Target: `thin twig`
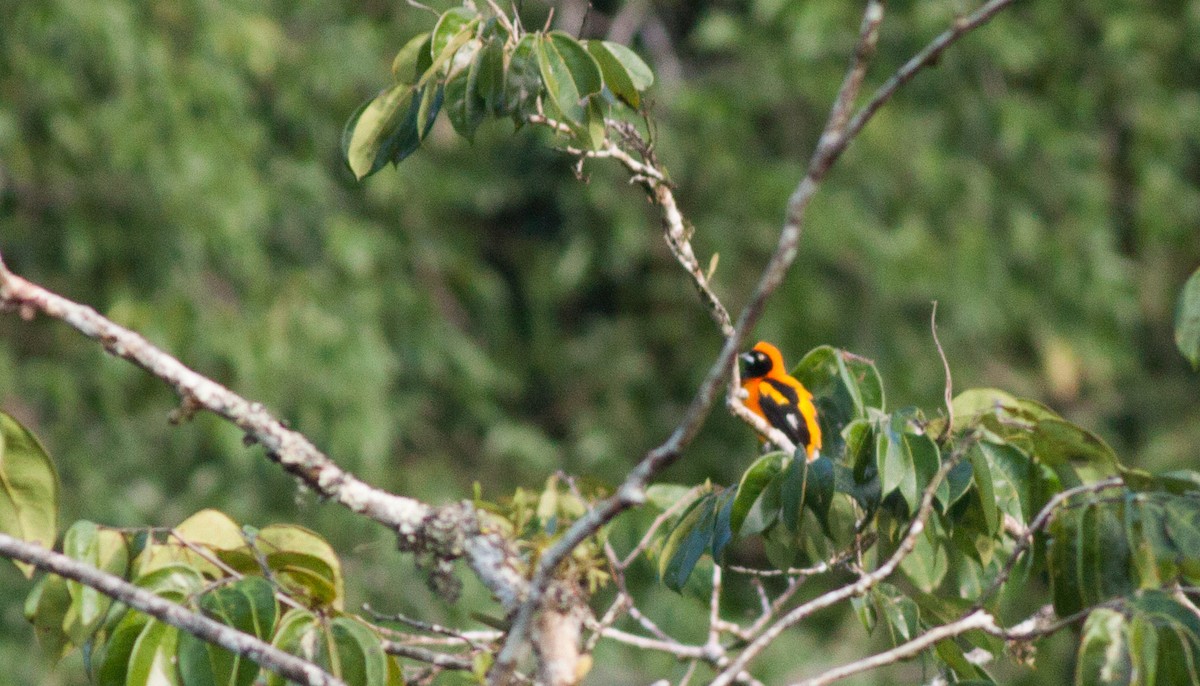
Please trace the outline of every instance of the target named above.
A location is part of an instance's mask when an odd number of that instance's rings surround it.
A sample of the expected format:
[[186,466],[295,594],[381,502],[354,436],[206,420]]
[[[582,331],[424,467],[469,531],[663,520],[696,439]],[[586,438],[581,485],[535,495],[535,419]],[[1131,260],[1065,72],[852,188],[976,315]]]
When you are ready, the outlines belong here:
[[931,319],[930,323],[932,336],[938,353],[944,368],[945,381],[944,388],[944,401],[947,412],[947,421],[938,439],[942,443],[950,434],[954,421],[954,413],[952,401],[953,395],[953,387],[950,367],[942,345],[938,337],[936,316],[937,312],[938,301],[934,300],[932,304]]
[[463,656],[444,653],[406,645],[392,640],[382,640],[381,645],[384,652],[395,655],[424,662],[440,668],[462,671],[471,671],[474,667],[473,661]]

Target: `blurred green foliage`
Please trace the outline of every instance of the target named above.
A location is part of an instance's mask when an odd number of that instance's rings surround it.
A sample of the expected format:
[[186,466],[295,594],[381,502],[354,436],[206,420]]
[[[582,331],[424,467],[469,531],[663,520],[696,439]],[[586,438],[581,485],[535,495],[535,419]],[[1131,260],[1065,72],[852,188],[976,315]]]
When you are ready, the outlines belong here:
[[[7,3],[0,39],[0,251],[13,270],[138,330],[201,372],[269,406],[349,469],[384,487],[439,502],[466,497],[477,479],[490,497],[542,482],[556,468],[612,481],[671,429],[719,345],[717,334],[660,238],[653,210],[609,163],[587,163],[582,183],[544,135],[487,122],[469,145],[440,122],[415,156],[357,185],[337,149],[342,124],[358,104],[381,88],[394,53],[412,35],[432,28],[433,15],[402,2],[41,2]],[[947,52],[940,65],[905,88],[850,148],[811,207],[798,262],[756,333],[792,355],[826,342],[876,360],[893,406],[938,404],[944,379],[928,328],[930,300],[939,299],[939,330],[959,387],[994,386],[1041,401],[1108,440],[1126,463],[1158,470],[1191,465],[1200,431],[1196,378],[1172,343],[1176,295],[1200,257],[1200,7],[1178,0],[1131,4],[1106,0],[1083,4],[1022,2]],[[444,608],[418,583],[398,596],[394,579],[412,572],[386,533],[302,495],[230,427],[203,415],[184,427],[169,426],[170,390],[56,323],[0,317],[0,405],[42,437],[61,471],[65,522],[83,517],[111,525],[174,524],[203,507],[216,507],[249,524],[299,521],[325,534],[345,560],[349,602],[461,622],[473,603]],[[634,46],[660,76],[647,95],[659,153],[674,179],[701,258],[720,252],[715,284],[731,310],[743,303],[777,235],[785,200],[802,172],[854,44],[859,8],[851,2],[650,2]],[[28,589],[14,568],[0,569],[1,684],[75,683],[82,671],[68,666],[51,673],[31,653],[19,601]],[[730,483],[758,450],[747,429],[717,412],[670,481]],[[869,89],[953,20],[962,3],[938,1],[891,4]],[[796,676],[798,653],[829,664],[862,653],[863,633],[844,613],[817,616],[819,631],[793,633],[766,654],[764,679]],[[647,566],[643,609],[684,638],[704,609],[655,589]],[[670,659],[603,645],[596,659],[614,684],[648,670],[669,671]],[[600,37],[623,6],[598,1],[583,34]],[[729,611],[752,613],[755,599],[731,594]],[[613,532],[613,541],[636,537],[636,514]],[[548,7],[524,2],[530,25],[540,25]],[[918,663],[896,670],[918,679]],[[478,608],[486,594],[467,587]]]

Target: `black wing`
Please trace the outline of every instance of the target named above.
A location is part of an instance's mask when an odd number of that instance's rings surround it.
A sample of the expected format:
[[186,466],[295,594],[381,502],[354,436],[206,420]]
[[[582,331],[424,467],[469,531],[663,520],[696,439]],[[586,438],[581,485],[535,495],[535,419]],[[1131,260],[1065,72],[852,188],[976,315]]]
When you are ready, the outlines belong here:
[[812,440],[806,421],[798,409],[798,395],[796,389],[784,382],[768,378],[760,386],[760,404],[763,414],[771,425],[780,430],[796,445],[807,448]]

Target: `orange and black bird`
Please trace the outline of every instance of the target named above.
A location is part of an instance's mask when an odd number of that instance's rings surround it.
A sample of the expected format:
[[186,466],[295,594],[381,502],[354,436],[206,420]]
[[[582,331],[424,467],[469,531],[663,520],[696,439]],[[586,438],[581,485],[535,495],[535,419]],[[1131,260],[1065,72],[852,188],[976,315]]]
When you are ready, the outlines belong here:
[[773,427],[778,429],[798,447],[804,447],[809,463],[817,458],[822,444],[822,436],[812,395],[798,380],[788,374],[779,349],[771,343],[760,341],[749,351],[738,356],[743,364],[743,375],[742,388],[749,393],[745,403],[749,409],[763,418]]

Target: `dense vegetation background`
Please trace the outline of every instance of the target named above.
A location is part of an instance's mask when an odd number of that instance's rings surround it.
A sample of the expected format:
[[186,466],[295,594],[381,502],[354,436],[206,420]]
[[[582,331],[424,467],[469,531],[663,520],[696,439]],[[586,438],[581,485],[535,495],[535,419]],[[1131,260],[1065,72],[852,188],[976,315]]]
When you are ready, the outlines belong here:
[[[416,156],[358,185],[343,165],[337,141],[347,115],[379,87],[394,50],[434,16],[402,2],[144,3],[41,1],[7,4],[0,39],[0,250],[12,269],[140,331],[202,372],[270,406],[344,465],[377,485],[437,502],[469,497],[477,480],[490,498],[540,484],[558,468],[603,481],[616,479],[672,426],[719,345],[717,334],[661,240],[655,213],[616,168],[589,162],[582,183],[544,134],[490,123],[467,145],[442,122]],[[1041,400],[1110,441],[1127,464],[1154,469],[1194,466],[1200,427],[1197,381],[1171,343],[1174,298],[1200,259],[1200,6],[1186,2],[1094,2],[1080,7],[1030,0],[963,41],[886,108],[849,150],[812,207],[798,262],[758,333],[781,344],[793,361],[816,344],[831,343],[877,360],[892,406],[941,404],[942,371],[929,334],[929,302],[939,300],[940,332],[959,387],[991,385]],[[583,34],[623,33],[659,73],[652,96],[658,151],[672,174],[703,260],[718,251],[717,288],[734,309],[743,301],[774,242],[786,197],[799,177],[853,46],[860,7],[842,2],[596,2]],[[300,521],[322,532],[345,557],[351,599],[462,623],[487,594],[472,586],[473,602],[446,607],[417,582],[396,591],[411,568],[384,531],[307,497],[227,426],[205,415],[182,427],[168,425],[171,392],[129,365],[114,363],[60,324],[0,318],[0,405],[42,436],[62,471],[65,522],[83,517],[118,526],[169,525],[208,505],[249,523]],[[0,665],[0,684],[80,683],[78,663],[51,672],[28,648],[32,635],[19,610],[28,584],[8,565],[0,566]],[[669,479],[686,483],[735,479],[758,449],[748,429],[718,413]],[[889,8],[872,83],[878,83],[953,18],[957,2],[898,2]],[[862,628],[834,613],[775,646],[781,680],[801,653],[831,663],[863,639]],[[703,607],[658,588],[647,568],[645,608],[682,627]],[[578,3],[561,3],[559,27],[577,33],[584,15]],[[526,2],[530,17],[546,16],[547,5]]]

